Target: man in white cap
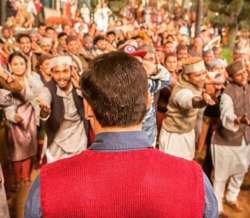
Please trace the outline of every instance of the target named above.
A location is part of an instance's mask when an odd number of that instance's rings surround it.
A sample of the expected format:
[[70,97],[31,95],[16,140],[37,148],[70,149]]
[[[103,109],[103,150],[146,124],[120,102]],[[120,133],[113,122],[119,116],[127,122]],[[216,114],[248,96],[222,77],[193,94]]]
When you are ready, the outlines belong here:
[[211,105],[215,104],[215,103],[208,94],[202,92],[204,85],[206,77],[206,71],[204,63],[201,58],[197,57],[191,57],[187,59],[187,62],[183,66],[183,72],[180,78],[172,92],[169,101],[167,108],[166,118],[163,121],[159,139],[159,146],[161,150],[167,153],[190,160],[194,159],[195,149],[195,130],[199,109],[204,107],[207,105]]
[[213,146],[212,155],[214,167],[214,191],[218,201],[219,211],[221,213],[221,217],[228,217],[223,211],[223,206],[222,202],[227,182],[228,182],[225,198],[227,204],[236,210],[241,211],[242,209],[237,199],[239,194],[241,185],[249,166],[250,148],[250,114],[249,110],[250,106],[250,84],[248,84],[248,76],[244,64],[241,59],[229,65],[226,69],[232,81],[232,82],[227,85],[221,97],[220,108],[220,117],[221,123],[215,132],[212,142]]
[[220,107],[219,109],[221,95],[225,86],[225,75],[223,72],[217,71],[210,71],[207,73],[207,77],[205,85],[206,94],[207,92],[216,102],[216,104],[211,106],[210,105],[205,108],[203,115],[201,128],[197,141],[197,158],[201,157],[202,159],[203,155],[204,148],[206,145],[206,151],[205,158],[203,164],[203,169],[207,176],[211,179],[211,176],[213,168],[212,160],[211,155],[211,138],[214,131],[217,126],[220,119]]
[[71,81],[72,77],[72,58],[69,56],[58,56],[51,59],[49,66],[53,81],[48,82],[47,86],[50,92],[51,96],[51,101],[47,103],[51,106],[51,112],[49,117],[47,121],[47,126],[46,130],[47,136],[47,144],[48,148],[46,154],[49,162],[64,158],[78,153],[86,149],[87,145],[87,136],[88,124],[84,118],[83,99],[80,92],[73,85]]
[[46,53],[51,54],[52,52],[53,43],[53,39],[49,37],[44,37],[39,40],[39,45],[41,49],[41,51],[42,53]]

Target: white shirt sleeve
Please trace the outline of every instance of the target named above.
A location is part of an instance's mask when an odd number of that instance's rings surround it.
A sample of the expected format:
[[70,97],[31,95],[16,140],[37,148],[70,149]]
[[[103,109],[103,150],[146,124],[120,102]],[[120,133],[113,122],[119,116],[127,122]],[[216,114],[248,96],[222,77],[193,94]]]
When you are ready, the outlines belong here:
[[13,123],[16,123],[15,117],[17,109],[17,106],[13,104],[14,105],[9,106],[4,108],[4,112],[7,120]]
[[194,96],[191,90],[187,89],[183,89],[179,91],[175,94],[173,101],[174,100],[181,108],[185,109],[189,109],[193,108],[192,101],[192,99]]
[[27,6],[26,10],[30,13],[32,14],[37,15],[37,13],[35,5],[34,5],[33,1],[30,1]]
[[235,132],[239,129],[239,125],[235,125],[234,121],[237,117],[234,112],[234,107],[232,99],[230,96],[224,93],[223,93],[221,97],[220,106],[221,115],[220,116],[222,123],[223,127],[231,131]]
[[168,70],[163,66],[159,64],[156,65],[156,66],[159,71],[159,73],[155,75],[150,76],[151,79],[156,80],[170,81],[171,77],[171,76]]

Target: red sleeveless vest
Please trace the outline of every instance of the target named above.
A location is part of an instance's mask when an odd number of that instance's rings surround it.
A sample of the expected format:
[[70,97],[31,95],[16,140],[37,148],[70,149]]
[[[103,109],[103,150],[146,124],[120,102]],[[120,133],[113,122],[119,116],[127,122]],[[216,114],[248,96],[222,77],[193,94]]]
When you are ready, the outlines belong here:
[[104,152],[88,150],[74,157],[66,159],[44,166],[41,171],[41,203],[42,213],[44,218],[202,218],[204,207],[204,187],[202,171],[196,163],[173,157],[154,149],[145,149],[143,150],[121,152]]

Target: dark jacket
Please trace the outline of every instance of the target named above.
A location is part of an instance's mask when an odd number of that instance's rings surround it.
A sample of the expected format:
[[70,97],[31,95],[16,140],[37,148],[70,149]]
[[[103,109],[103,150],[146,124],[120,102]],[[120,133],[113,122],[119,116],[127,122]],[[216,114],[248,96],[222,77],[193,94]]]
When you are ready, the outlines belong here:
[[[249,119],[250,117],[250,84],[249,84],[245,87],[240,86],[234,83],[229,83],[224,92],[226,94],[230,96],[233,102],[234,110],[234,112],[237,117],[242,117],[245,113]],[[234,146],[240,146],[242,143],[242,138],[244,137],[246,144],[250,144],[250,127],[245,124],[240,124],[239,130],[235,132],[228,130],[221,125],[219,127],[216,131],[213,138],[213,144],[221,145]]]
[[[64,118],[65,109],[64,107],[63,98],[57,95],[57,87],[54,81],[49,81],[51,82],[46,83],[46,85],[49,90],[51,94],[52,99],[51,106],[51,114],[46,124],[46,128],[48,140],[48,146],[50,146],[54,139],[56,134],[59,129],[62,122]],[[89,124],[88,126],[88,121],[84,119],[84,115],[83,98],[76,93],[76,89],[74,87],[73,89],[73,97],[76,108],[81,120],[83,120],[86,133],[87,136],[88,134],[88,130]]]

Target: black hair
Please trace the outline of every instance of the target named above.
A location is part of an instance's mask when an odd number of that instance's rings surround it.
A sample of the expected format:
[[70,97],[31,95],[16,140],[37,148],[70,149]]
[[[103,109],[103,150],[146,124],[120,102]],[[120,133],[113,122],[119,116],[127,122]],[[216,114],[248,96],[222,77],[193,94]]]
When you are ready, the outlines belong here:
[[109,35],[115,35],[117,34],[113,31],[108,31],[106,35],[108,36]]
[[99,35],[97,35],[93,40],[93,44],[96,45],[98,41],[102,40],[106,40],[105,39],[103,36]]
[[89,69],[82,74],[81,81],[81,88],[83,95],[92,108],[96,118],[102,127],[109,127],[113,126],[118,127],[126,127],[140,124],[145,116],[147,105],[147,89],[148,85],[146,72],[141,62],[135,58],[123,52],[116,52],[112,52],[99,56],[91,62]]
[[52,27],[51,26],[47,26],[45,29],[46,33],[48,30],[52,30],[54,31],[56,30]]
[[58,39],[61,39],[59,38],[63,37],[68,35],[64,32],[60,32],[58,35]]
[[31,36],[27,33],[21,33],[16,36],[16,40],[19,44],[20,43],[22,38],[28,38],[31,43],[32,41]]

